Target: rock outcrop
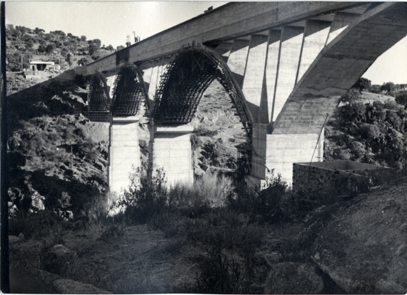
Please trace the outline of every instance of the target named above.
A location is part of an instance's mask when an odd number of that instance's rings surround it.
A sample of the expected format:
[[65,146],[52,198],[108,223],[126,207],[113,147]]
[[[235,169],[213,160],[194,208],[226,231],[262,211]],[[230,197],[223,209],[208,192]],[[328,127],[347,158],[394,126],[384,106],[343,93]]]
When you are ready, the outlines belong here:
[[320,233],[314,244],[313,260],[325,272],[342,288],[349,293],[406,293],[407,287],[407,185],[403,184],[390,189],[359,196],[352,201],[352,205],[331,218],[327,225]]
[[56,292],[63,294],[111,294],[111,293],[101,289],[89,284],[85,284],[77,281],[66,279],[60,279],[53,282],[53,287],[55,288]]
[[282,294],[286,293],[303,294],[312,294],[321,293],[324,287],[323,279],[316,273],[316,269],[314,265],[304,263],[284,262],[272,265],[271,269],[267,278],[264,290],[266,294]]
[[46,271],[60,275],[64,275],[69,273],[69,269],[73,266],[78,257],[75,251],[71,250],[60,244],[55,245],[44,254],[42,261],[43,266]]

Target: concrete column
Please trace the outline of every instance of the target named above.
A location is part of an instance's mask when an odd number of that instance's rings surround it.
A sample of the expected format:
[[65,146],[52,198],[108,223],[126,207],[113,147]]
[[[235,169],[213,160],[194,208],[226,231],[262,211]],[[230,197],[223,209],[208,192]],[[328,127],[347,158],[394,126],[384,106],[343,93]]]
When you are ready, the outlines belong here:
[[157,78],[156,87],[158,88],[160,86],[161,80],[161,75],[162,75],[165,68],[165,65],[161,65],[163,64],[159,65],[158,69]]
[[119,193],[124,189],[128,189],[130,184],[129,175],[133,170],[133,166],[136,168],[141,166],[140,152],[138,134],[137,130],[139,122],[139,118],[135,116],[128,117],[119,117],[113,118],[109,132],[109,161],[108,178],[110,191]]
[[109,88],[109,97],[112,98],[113,98],[114,92],[114,83],[117,78],[118,75],[113,75],[106,78],[107,87],[108,86]]
[[292,185],[293,171],[293,163],[302,162],[310,162],[312,157],[313,162],[323,162],[323,134],[319,139],[318,146],[317,143],[319,134],[267,134],[266,166],[273,171],[274,176],[281,174],[283,180],[287,182],[290,186]]
[[252,146],[253,146],[252,155],[251,176],[255,178],[261,179],[265,179],[266,163],[267,142],[267,138],[268,128],[269,124],[253,123]]
[[152,68],[147,68],[149,69],[144,70],[143,76],[143,80],[146,86],[147,91],[149,91],[149,89],[151,81],[152,72]]
[[188,185],[192,185],[194,180],[192,162],[192,152],[190,139],[190,135],[193,130],[193,126],[187,125],[183,125],[175,127],[160,127],[158,126],[154,127],[153,138],[153,158],[154,170],[159,169],[163,169],[167,183],[167,186],[172,186],[178,183],[183,183]]
[[215,50],[219,56],[223,59],[224,62],[227,62],[233,45],[233,40],[231,41],[226,41],[222,42],[217,46]]
[[267,50],[268,35],[252,35],[248,55],[246,69],[244,74],[244,78],[242,88],[248,107],[252,114],[255,122],[260,122],[259,117],[260,113],[259,110],[262,98],[262,93],[264,78],[264,73]]
[[352,23],[359,15],[355,14],[348,13],[336,12],[334,20],[331,26],[328,38],[326,44],[327,45],[334,39]]
[[284,105],[295,85],[299,64],[300,54],[302,46],[304,28],[298,27],[284,27],[283,30],[280,51],[279,70],[278,74],[276,92],[273,113],[273,120],[277,117]]
[[303,47],[301,55],[300,67],[298,73],[297,82],[301,79],[304,74],[324,47],[329,33],[331,23],[324,21],[308,20],[306,23],[306,27],[305,29]]
[[158,76],[158,66],[156,66],[152,68],[152,72],[151,76],[150,83],[148,91],[148,95],[151,100],[154,100],[154,96],[156,91]]
[[268,122],[274,121],[273,111],[277,78],[279,59],[281,34],[283,33],[279,30],[271,30],[269,34],[268,49],[266,65],[266,88],[268,101],[267,105],[268,115]]
[[229,57],[227,64],[239,86],[242,87],[243,83],[243,79],[246,67],[246,62],[249,48],[250,40],[248,36],[247,39],[235,39]]

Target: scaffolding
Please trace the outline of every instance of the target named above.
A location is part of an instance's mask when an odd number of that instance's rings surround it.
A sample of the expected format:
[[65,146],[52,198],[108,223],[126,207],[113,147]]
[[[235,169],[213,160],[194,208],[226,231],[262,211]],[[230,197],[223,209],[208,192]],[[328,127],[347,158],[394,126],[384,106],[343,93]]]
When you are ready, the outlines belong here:
[[112,116],[117,117],[131,116],[136,115],[139,109],[140,103],[143,100],[147,101],[146,96],[146,91],[141,72],[136,66],[129,64],[125,64],[121,69],[114,83],[114,94],[112,102]]
[[156,124],[169,126],[180,125],[189,123],[192,119],[202,96],[207,87],[216,79],[217,79],[226,90],[236,110],[236,115],[238,115],[249,138],[251,138],[252,128],[250,116],[246,106],[243,94],[240,90],[226,64],[210,50],[205,48],[183,48],[170,62],[162,75],[160,84],[156,91],[154,99],[154,108],[152,116]]
[[107,83],[105,78],[103,74],[97,71],[91,78],[89,87],[88,96],[88,116],[91,121],[100,122],[109,122],[110,116],[110,100]]

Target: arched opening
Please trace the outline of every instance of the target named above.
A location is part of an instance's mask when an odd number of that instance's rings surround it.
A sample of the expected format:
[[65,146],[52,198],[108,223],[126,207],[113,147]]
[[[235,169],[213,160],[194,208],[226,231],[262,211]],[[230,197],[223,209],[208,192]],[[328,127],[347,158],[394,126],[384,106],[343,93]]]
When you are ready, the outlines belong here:
[[[216,172],[233,175],[240,174],[240,180],[243,174],[249,175],[250,151],[250,145],[252,129],[252,120],[248,111],[244,97],[226,64],[209,49],[194,49],[182,49],[173,60],[169,63],[156,92],[154,109],[152,116],[156,125],[167,127],[174,127],[187,124],[194,126],[191,134],[192,152],[192,159],[195,176],[200,176],[208,172]],[[238,167],[243,168],[235,174]]]
[[250,138],[251,132],[251,124],[252,120],[246,106],[244,95],[233,78],[226,64],[209,49],[183,49],[177,55],[168,65],[155,96],[155,104],[152,116],[155,122],[161,125],[170,126],[186,124],[190,122],[205,91],[210,84],[216,79],[225,89],[234,106],[239,117],[247,133]]
[[102,122],[109,122],[110,110],[110,100],[107,83],[105,78],[103,74],[99,72],[95,72],[97,73],[93,74],[90,80],[88,95],[88,116],[91,121]]
[[120,70],[116,79],[114,83],[114,93],[112,101],[112,115],[115,117],[123,117],[136,115],[139,112],[141,103],[143,101],[148,104],[147,94],[141,72],[139,68],[134,65],[130,64],[126,64]]

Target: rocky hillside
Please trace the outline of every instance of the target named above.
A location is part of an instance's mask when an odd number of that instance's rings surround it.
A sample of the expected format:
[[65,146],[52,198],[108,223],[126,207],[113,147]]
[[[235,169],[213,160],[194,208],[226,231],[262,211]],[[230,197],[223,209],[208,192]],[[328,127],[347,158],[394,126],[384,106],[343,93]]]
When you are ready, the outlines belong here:
[[349,160],[374,164],[384,167],[390,167],[400,170],[406,167],[407,153],[407,121],[406,123],[407,114],[404,105],[398,104],[392,96],[366,92],[359,94],[349,103],[344,104],[340,106],[329,120],[325,129],[325,161],[342,160]]
[[70,215],[80,213],[86,204],[105,190],[107,185],[106,177],[108,128],[106,124],[90,122],[85,116],[87,95],[83,78],[75,75],[74,71],[70,70],[55,78],[16,93],[7,97],[8,115],[8,155],[10,208],[12,213],[25,215],[33,211],[41,210],[46,208],[58,210]]
[[98,59],[115,51],[112,45],[104,46],[99,39],[87,40],[86,36],[77,36],[59,30],[46,33],[43,29],[37,28],[33,29],[22,26],[14,26],[9,23],[6,27],[6,69],[9,71],[20,71],[24,69],[28,69],[30,60],[34,60],[53,61],[61,66],[61,70],[65,70],[71,67],[79,66]]
[[[22,26],[15,26],[9,23],[6,27],[6,52],[7,90],[9,95],[23,89],[45,81],[56,76],[65,71],[75,67],[84,65],[116,51],[111,45],[106,46],[102,44],[100,39],[87,40],[86,36],[77,36],[59,30],[46,33],[43,29],[37,28],[33,29]],[[54,62],[56,66],[31,76],[29,80],[25,80],[26,74],[30,74],[29,69],[29,65],[30,61],[49,61]]]
[[247,143],[247,137],[239,118],[236,114],[236,110],[224,88],[215,80],[208,88],[205,92],[201,100],[196,113],[191,123],[194,127],[194,131],[191,137],[193,151],[194,171],[196,175],[202,175],[207,172],[220,172],[225,174],[232,175],[241,163],[245,156],[238,151]]

